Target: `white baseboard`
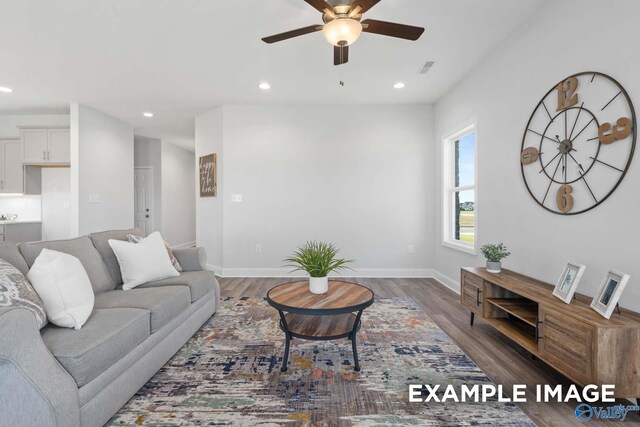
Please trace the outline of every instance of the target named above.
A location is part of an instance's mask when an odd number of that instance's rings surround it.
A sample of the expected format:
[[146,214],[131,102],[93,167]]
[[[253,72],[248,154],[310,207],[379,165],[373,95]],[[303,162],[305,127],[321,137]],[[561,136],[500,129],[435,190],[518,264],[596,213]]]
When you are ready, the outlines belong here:
[[454,279],[434,269],[434,274],[433,278],[440,282],[442,284],[456,293],[460,295],[460,284],[459,280]]
[[[336,276],[330,276],[337,278],[433,278],[447,288],[458,294],[460,293],[460,282],[434,269],[356,269],[347,274]],[[225,278],[302,278],[307,276],[301,272],[291,273],[289,269],[277,268],[223,268],[209,264],[208,269],[215,272],[217,276]]]
[[[212,265],[208,265],[209,269],[215,272],[217,276],[230,278],[241,277],[247,277],[254,278],[259,277],[272,278],[289,277],[287,278],[306,277],[306,274],[300,272],[290,273],[290,269],[282,268],[222,268]],[[374,278],[435,278],[433,269],[356,269],[353,271],[348,271],[340,275],[330,276],[333,277]]]
[[211,264],[207,264],[207,270],[212,271],[214,272],[216,276],[221,277],[225,277],[221,274],[223,270],[221,267],[215,266]]
[[172,249],[182,249],[194,247],[196,246],[196,242],[194,241],[190,242],[187,242],[176,245],[171,246]]

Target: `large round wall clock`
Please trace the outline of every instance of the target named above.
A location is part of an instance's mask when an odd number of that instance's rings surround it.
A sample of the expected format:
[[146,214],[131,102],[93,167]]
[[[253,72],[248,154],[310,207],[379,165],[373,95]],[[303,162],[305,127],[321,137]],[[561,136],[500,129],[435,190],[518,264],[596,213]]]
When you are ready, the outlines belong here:
[[617,188],[622,181],[632,161],[637,137],[635,112],[632,102],[624,88],[613,78],[598,72],[584,72],[566,78],[551,89],[540,101],[527,124],[522,143],[520,160],[524,181],[531,196],[544,208],[553,213],[564,215],[580,214],[594,208],[606,200]]

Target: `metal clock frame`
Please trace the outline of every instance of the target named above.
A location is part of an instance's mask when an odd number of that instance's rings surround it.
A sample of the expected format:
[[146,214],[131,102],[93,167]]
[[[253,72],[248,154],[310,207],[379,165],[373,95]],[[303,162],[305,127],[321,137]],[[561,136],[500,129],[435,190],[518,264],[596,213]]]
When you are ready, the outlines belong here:
[[[525,148],[526,138],[530,128],[531,123],[536,113],[542,105],[546,110],[546,105],[543,106],[544,102],[551,93],[557,90],[557,85],[573,77],[578,77],[586,75],[592,75],[592,81],[597,76],[605,78],[615,84],[620,90],[620,92],[626,99],[631,111],[632,129],[632,144],[626,165],[617,182],[605,196],[595,204],[587,208],[580,211],[563,213],[549,208],[539,201],[530,188],[525,175],[525,165],[520,162],[522,177],[528,192],[535,201],[546,210],[555,214],[565,216],[578,215],[589,211],[597,207],[610,197],[617,189],[625,177],[630,167],[634,155],[637,138],[637,123],[635,109],[630,97],[625,88],[614,78],[606,74],[595,71],[587,71],[574,74],[565,78],[557,84],[545,94],[535,108],[527,124],[522,140],[520,154]],[[599,140],[598,154],[602,148],[602,144]],[[596,116],[596,123],[599,123]],[[540,139],[544,139],[543,135]],[[554,121],[555,117],[550,122]],[[547,109],[547,113],[550,114]]]

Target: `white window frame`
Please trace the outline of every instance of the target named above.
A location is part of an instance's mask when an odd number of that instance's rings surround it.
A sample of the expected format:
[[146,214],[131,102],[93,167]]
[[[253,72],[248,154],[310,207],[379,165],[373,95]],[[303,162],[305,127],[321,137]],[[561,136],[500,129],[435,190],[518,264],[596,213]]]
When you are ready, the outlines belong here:
[[[475,120],[458,131],[443,138],[442,151],[442,181],[443,185],[442,190],[442,245],[466,253],[473,255],[477,255],[478,236],[478,197],[477,164],[478,142],[477,124]],[[474,190],[474,206],[475,210],[474,227],[475,236],[474,243],[470,244],[453,239],[453,228],[455,223],[454,216],[453,195],[457,192],[468,190]],[[474,185],[457,187],[454,187],[455,156],[454,155],[455,150],[454,143],[470,133],[475,133],[474,162]]]

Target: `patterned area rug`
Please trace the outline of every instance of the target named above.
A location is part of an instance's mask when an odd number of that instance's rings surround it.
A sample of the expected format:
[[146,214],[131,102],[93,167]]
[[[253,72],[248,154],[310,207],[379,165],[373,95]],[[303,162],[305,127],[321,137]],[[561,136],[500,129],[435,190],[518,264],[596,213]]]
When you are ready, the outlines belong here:
[[270,426],[385,426],[400,425],[423,426],[535,426],[515,404],[492,401],[485,403],[408,403],[408,384],[487,384],[491,381],[414,302],[407,298],[381,299],[364,312],[358,345],[362,369],[359,373],[353,371],[350,341],[345,340],[322,342],[292,341],[289,372],[279,372],[285,340],[277,325],[278,313],[259,298],[230,298],[223,301],[218,313],[108,422],[110,426],[131,425],[155,426],[192,425]]

